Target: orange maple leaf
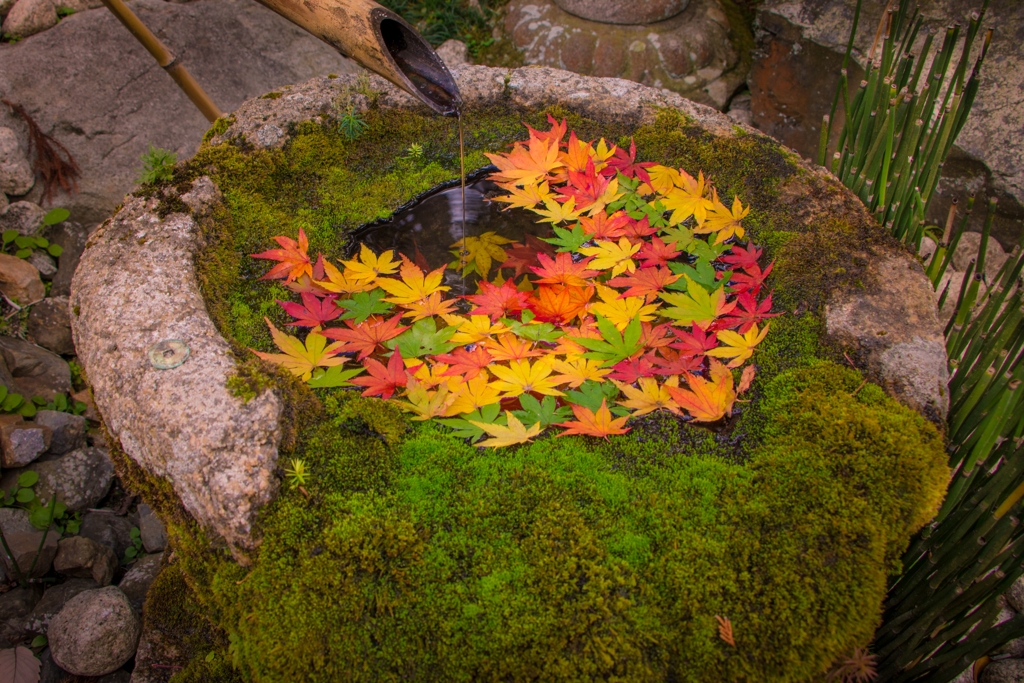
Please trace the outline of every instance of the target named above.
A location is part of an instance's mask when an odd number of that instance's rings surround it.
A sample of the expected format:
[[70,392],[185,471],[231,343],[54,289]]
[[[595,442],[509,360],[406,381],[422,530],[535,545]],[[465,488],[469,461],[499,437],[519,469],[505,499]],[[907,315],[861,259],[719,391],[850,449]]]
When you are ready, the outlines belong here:
[[545,322],[568,323],[584,311],[595,291],[594,287],[582,287],[555,285],[542,285],[529,300],[527,306],[535,315],[538,322]]
[[383,342],[393,338],[410,328],[406,326],[398,327],[403,314],[397,314],[389,319],[385,320],[377,316],[371,316],[358,325],[349,320],[345,321],[349,328],[332,328],[322,331],[323,336],[340,341],[345,343],[338,352],[358,352],[358,359],[361,360],[376,352],[378,346],[382,348]]
[[517,143],[509,154],[485,154],[499,170],[488,177],[497,182],[505,182],[520,186],[540,183],[555,170],[563,168],[564,164],[559,158],[559,146],[557,141],[539,138],[531,136],[527,144]]
[[275,249],[251,255],[251,257],[272,260],[276,260],[281,262],[259,279],[264,280],[285,278],[287,282],[291,282],[303,275],[308,275],[312,278],[313,270],[308,253],[308,239],[300,226],[297,241],[284,236],[277,236],[273,238],[283,248]]
[[589,280],[600,274],[600,271],[587,269],[587,265],[593,258],[586,258],[578,262],[574,262],[569,252],[557,253],[554,260],[543,254],[536,255],[541,267],[529,267],[535,274],[543,276],[534,283],[556,284],[579,287],[589,285]]
[[624,426],[629,417],[613,418],[606,404],[607,400],[603,399],[600,408],[595,412],[583,406],[573,404],[572,409],[577,420],[563,423],[557,423],[556,426],[566,427],[566,430],[557,436],[576,434],[607,438],[609,435],[624,434],[631,429]]
[[730,413],[736,398],[732,374],[727,368],[715,359],[710,359],[711,380],[706,380],[702,377],[688,374],[685,375],[690,390],[672,387],[667,385],[664,386],[676,404],[688,411],[695,422],[714,422]]

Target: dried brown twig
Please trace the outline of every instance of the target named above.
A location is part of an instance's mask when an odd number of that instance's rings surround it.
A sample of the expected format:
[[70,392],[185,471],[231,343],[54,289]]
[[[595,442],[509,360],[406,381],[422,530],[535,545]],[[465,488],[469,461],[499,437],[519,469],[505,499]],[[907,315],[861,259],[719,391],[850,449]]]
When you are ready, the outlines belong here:
[[[70,195],[77,191],[77,179],[81,174],[79,166],[70,153],[62,144],[42,131],[38,125],[22,107],[5,99],[0,100],[25,121],[29,131],[29,154],[32,158],[33,170],[43,179],[44,187],[41,203],[49,202],[58,187]],[[66,160],[60,154],[65,156]]]

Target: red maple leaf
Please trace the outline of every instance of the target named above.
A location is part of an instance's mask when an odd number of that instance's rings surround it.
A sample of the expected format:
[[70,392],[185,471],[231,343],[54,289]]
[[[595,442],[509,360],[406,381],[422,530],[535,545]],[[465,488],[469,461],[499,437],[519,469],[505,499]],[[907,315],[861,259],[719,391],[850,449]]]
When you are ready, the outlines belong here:
[[610,216],[603,212],[599,212],[593,218],[583,217],[579,218],[581,229],[593,239],[617,240],[624,235],[630,218],[625,212],[620,211]]
[[605,194],[609,184],[609,179],[597,173],[592,159],[588,161],[584,173],[569,169],[568,174],[569,180],[568,184],[557,191],[560,196],[557,200],[563,202],[571,198],[575,199],[575,205],[578,210],[585,210],[591,207]]
[[710,350],[716,348],[718,344],[717,336],[714,332],[708,333],[697,325],[693,325],[691,334],[674,327],[670,327],[670,331],[680,340],[670,345],[670,346],[688,355],[692,355],[702,357]]
[[650,323],[641,323],[642,334],[641,335],[641,343],[645,349],[655,349],[665,347],[672,343],[674,338],[670,336],[672,327],[667,323],[655,326]]
[[634,219],[630,218],[622,233],[634,244],[643,243],[647,237],[657,232],[658,228],[650,226],[649,218],[646,216],[638,221]]
[[583,287],[556,285],[541,285],[528,301],[528,308],[535,314],[537,322],[569,323],[583,311],[595,292],[594,287]]
[[636,270],[632,274],[618,276],[609,280],[607,284],[614,287],[628,287],[627,291],[618,298],[644,296],[651,294],[657,295],[669,284],[678,280],[681,276],[672,274],[668,268],[643,267]]
[[772,262],[763,272],[757,264],[746,268],[741,272],[734,273],[731,279],[731,286],[738,292],[750,292],[756,296],[759,292],[765,280],[771,272],[773,268],[774,262]]
[[322,335],[329,338],[345,342],[344,346],[339,349],[338,353],[358,352],[358,359],[362,360],[374,353],[379,347],[383,348],[383,342],[393,338],[409,328],[408,326],[398,327],[403,314],[399,313],[389,319],[385,320],[378,316],[371,316],[358,325],[349,320],[344,321],[349,328],[332,328],[322,331]]
[[649,242],[645,242],[635,257],[641,261],[641,265],[645,267],[654,266],[667,266],[669,262],[681,254],[681,251],[675,250],[666,245],[659,237],[655,237]]
[[718,260],[735,268],[740,269],[746,269],[757,264],[762,254],[762,250],[754,245],[753,242],[748,242],[747,246],[742,247],[735,245],[728,251],[719,256]]
[[616,148],[614,156],[608,159],[607,165],[601,172],[604,176],[612,177],[620,173],[629,178],[639,178],[645,182],[650,182],[650,177],[645,169],[652,166],[657,165],[653,162],[636,162],[636,147],[635,142],[631,137],[631,145],[628,153],[621,148]]
[[531,136],[544,141],[551,140],[560,144],[567,130],[567,125],[565,117],[560,123],[550,114],[547,114],[547,119],[552,125],[551,130],[544,132],[535,130],[527,124],[523,124],[529,131]]
[[647,354],[657,367],[656,374],[668,376],[699,372],[703,369],[704,357],[685,353],[668,348],[660,348],[657,356],[652,356],[653,352]]
[[536,256],[541,267],[531,267],[531,271],[543,277],[534,283],[557,284],[572,286],[586,286],[589,279],[599,275],[600,271],[586,269],[587,264],[594,259],[589,257],[577,262],[573,261],[571,254],[563,252],[557,254],[554,259],[542,254]]
[[479,282],[482,294],[459,296],[477,305],[474,309],[470,311],[470,315],[488,315],[493,322],[504,316],[516,313],[525,309],[529,298],[529,292],[518,292],[514,283],[510,278],[499,287],[486,281]]
[[408,377],[400,352],[396,349],[390,358],[387,367],[377,360],[370,358],[365,360],[364,365],[370,376],[361,376],[349,380],[350,383],[367,387],[361,394],[366,397],[379,395],[385,399],[390,398],[398,388],[407,385]]
[[772,292],[759,304],[750,292],[742,292],[737,298],[737,307],[732,310],[731,315],[715,321],[710,327],[715,330],[739,327],[737,331],[741,334],[745,334],[753,325],[758,324],[765,318],[781,315],[781,313],[771,313],[772,303]]
[[322,281],[326,279],[324,269],[324,264],[323,255],[319,253],[317,261],[313,264],[312,271],[312,275],[306,274],[299,276],[296,280],[289,282],[285,282],[284,286],[291,291],[300,294],[308,293],[313,294],[319,297],[324,297],[332,293],[317,284],[317,281]]
[[301,293],[302,305],[293,302],[277,301],[288,314],[296,319],[288,325],[306,327],[316,327],[321,326],[325,323],[338,318],[342,311],[335,303],[335,297],[329,297],[321,299],[310,293]]
[[308,240],[303,230],[299,227],[298,241],[282,236],[277,236],[273,238],[282,248],[250,255],[255,258],[281,261],[260,279],[264,280],[285,278],[287,282],[291,282],[305,274],[312,275],[312,265],[307,252],[308,248]]
[[515,268],[514,279],[529,272],[529,268],[539,263],[538,256],[542,253],[550,256],[555,254],[555,247],[531,234],[527,234],[524,239],[524,244],[513,243],[510,248],[505,249],[507,257],[505,261],[499,265],[499,268]]
[[619,381],[631,384],[641,377],[652,377],[657,373],[656,368],[651,358],[654,352],[642,356],[629,358],[619,362],[613,366],[613,372],[608,375],[608,377]]
[[481,370],[495,361],[482,345],[476,345],[471,352],[463,347],[455,349],[453,353],[436,355],[433,359],[449,365],[449,369],[443,372],[439,376],[463,376],[467,381],[479,375]]

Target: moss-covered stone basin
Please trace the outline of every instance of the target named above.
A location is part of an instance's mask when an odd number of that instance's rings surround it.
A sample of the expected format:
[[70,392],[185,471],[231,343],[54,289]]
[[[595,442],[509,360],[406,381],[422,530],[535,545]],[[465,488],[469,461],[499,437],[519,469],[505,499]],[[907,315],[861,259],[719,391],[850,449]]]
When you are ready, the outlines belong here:
[[[926,372],[892,372],[885,355],[926,349],[941,334],[921,268],[879,229],[845,190],[770,140],[696,104],[640,85],[530,68],[509,72],[469,66],[456,73],[464,96],[467,169],[487,164],[483,156],[522,136],[521,120],[539,127],[551,112],[583,138],[634,139],[644,158],[710,175],[722,195],[737,195],[753,208],[744,225],[776,263],[772,283],[780,316],[754,358],[758,371],[750,402],[714,431],[663,415],[637,420],[631,433],[605,440],[582,437],[549,438],[518,448],[487,451],[466,444],[432,423],[412,423],[389,404],[339,389],[317,393],[254,358],[249,349],[272,350],[263,315],[278,323],[279,284],[255,280],[266,268],[249,258],[277,234],[308,233],[311,249],[336,259],[353,228],[390,213],[427,189],[458,176],[455,122],[421,112],[410,99],[379,82],[323,78],[244,105],[165,186],[144,188],[95,234],[76,278],[71,300],[76,341],[106,425],[121,447],[119,471],[165,518],[178,561],[147,616],[151,629],[186,591],[166,588],[184,582],[220,637],[181,639],[182,670],[173,680],[330,681],[376,680],[499,681],[816,681],[835,659],[870,641],[887,583],[909,538],[938,509],[948,477],[940,433],[919,411],[941,411]],[[186,341],[192,354],[175,369],[153,368],[147,351],[166,338]],[[284,457],[304,458],[312,473],[306,494],[279,486]],[[354,141],[341,134],[336,118],[351,109],[363,112],[369,128]],[[732,623],[734,646],[720,638],[718,616]],[[402,158],[413,142],[424,147],[422,159]]]

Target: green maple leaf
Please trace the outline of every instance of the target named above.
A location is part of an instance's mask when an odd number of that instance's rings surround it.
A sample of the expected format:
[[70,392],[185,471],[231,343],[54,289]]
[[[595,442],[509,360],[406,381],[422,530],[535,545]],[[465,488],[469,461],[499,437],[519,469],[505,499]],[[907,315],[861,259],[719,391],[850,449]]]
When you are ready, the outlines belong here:
[[697,324],[704,328],[719,316],[724,314],[735,308],[735,303],[727,305],[724,287],[717,289],[713,292],[709,292],[704,286],[699,285],[686,275],[683,275],[688,285],[686,293],[676,293],[662,292],[661,297],[666,303],[671,304],[670,308],[662,308],[659,312],[666,317],[676,319],[681,325],[688,325]]
[[570,420],[573,414],[570,408],[565,406],[559,407],[555,398],[551,396],[547,396],[541,401],[529,394],[522,394],[519,398],[523,409],[512,413],[525,424],[531,424],[540,423],[543,428],[555,423]]
[[521,316],[522,322],[506,318],[501,321],[516,335],[524,339],[535,342],[554,342],[564,334],[553,324],[545,322],[539,323],[533,323],[534,315],[531,311],[524,311]]
[[712,261],[732,245],[723,243],[717,245],[711,244],[707,241],[702,239],[695,239],[684,249],[689,253],[695,256],[700,260]]
[[676,262],[670,262],[669,266],[674,274],[687,276],[667,285],[668,289],[688,291],[690,286],[688,279],[699,284],[709,292],[713,292],[721,287],[731,279],[732,272],[726,271],[722,279],[717,278],[718,272],[708,260],[699,259],[693,266]]
[[459,418],[437,419],[435,421],[455,430],[453,436],[459,438],[470,439],[473,443],[485,435],[484,430],[470,422],[489,424],[504,424],[504,418],[501,413],[500,402],[480,408],[470,413],[465,413]]
[[570,337],[571,340],[590,350],[583,357],[604,361],[604,365],[608,366],[630,357],[639,351],[643,346],[641,341],[642,329],[639,317],[633,318],[626,328],[620,333],[613,323],[603,316],[596,316],[598,329],[602,335],[602,339],[581,338]]
[[556,246],[558,252],[575,252],[590,239],[589,235],[584,231],[578,222],[572,226],[571,230],[566,228],[555,227],[554,231],[557,236],[553,238],[547,238],[542,240]]
[[638,206],[628,214],[635,220],[641,220],[646,217],[649,221],[650,226],[659,228],[668,226],[668,222],[664,216],[666,210],[659,199],[652,203],[644,203]]
[[[566,392],[565,399],[569,402],[586,408],[596,413],[601,407],[603,401],[610,407],[619,394],[618,387],[609,382],[586,381],[576,390]],[[620,406],[612,406],[609,411],[618,416],[629,414],[629,410]]]
[[695,241],[695,238],[693,230],[682,225],[663,228],[660,233],[667,245],[676,250],[689,250],[690,245]]
[[319,368],[314,371],[310,380],[306,381],[310,387],[324,388],[346,386],[352,386],[347,380],[363,372],[364,368],[360,367],[355,368],[345,369],[340,365],[329,368],[325,371]]
[[440,330],[436,330],[436,324],[432,318],[424,318],[414,323],[411,328],[392,340],[387,342],[388,348],[399,350],[403,358],[418,358],[425,355],[435,355],[449,352],[458,345],[449,342],[450,338],[457,332],[457,328],[453,326],[445,327]]
[[360,292],[353,294],[352,298],[337,301],[337,306],[348,311],[340,316],[341,320],[351,319],[357,324],[366,320],[369,316],[389,312],[394,306],[381,300],[390,295],[382,289],[376,289],[368,292]]

